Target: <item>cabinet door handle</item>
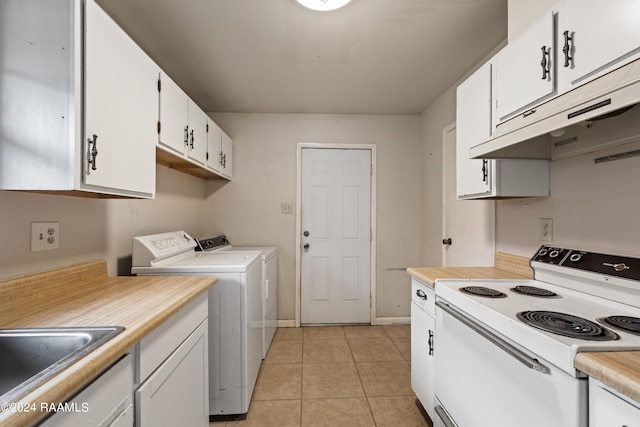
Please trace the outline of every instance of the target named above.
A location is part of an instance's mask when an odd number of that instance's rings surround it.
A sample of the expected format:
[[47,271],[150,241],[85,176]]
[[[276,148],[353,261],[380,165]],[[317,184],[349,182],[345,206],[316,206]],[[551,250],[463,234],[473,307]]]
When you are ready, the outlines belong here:
[[434,334],[432,330],[429,330],[429,337],[428,341],[429,349],[429,356],[432,356],[434,352],[433,342],[434,340]]
[[420,298],[426,301],[427,300],[427,296],[425,292],[420,289],[419,288],[416,292],[416,295]]
[[190,147],[193,151],[194,147],[194,132],[193,128],[190,132]]
[[573,56],[571,55],[573,48],[573,38],[570,34],[568,30],[563,32],[564,40],[564,45],[562,50],[564,54],[564,67],[569,67],[573,60]]
[[90,166],[92,171],[97,169],[97,165],[96,160],[98,154],[97,145],[97,135],[93,134],[92,138],[87,138],[89,153],[88,163]]
[[483,182],[488,182],[488,160],[484,159],[483,160],[482,166]]
[[548,48],[546,46],[542,46],[541,51],[542,49],[542,59],[540,64],[542,68],[542,80],[546,80],[550,77],[551,73],[551,65],[550,56],[551,48],[546,49]]
[[184,130],[184,143],[185,147],[188,147],[189,143],[189,126],[187,125]]

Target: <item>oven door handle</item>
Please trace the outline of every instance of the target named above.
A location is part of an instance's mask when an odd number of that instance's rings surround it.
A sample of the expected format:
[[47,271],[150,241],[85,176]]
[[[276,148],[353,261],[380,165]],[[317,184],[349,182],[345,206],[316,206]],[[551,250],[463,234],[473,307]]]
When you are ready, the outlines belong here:
[[456,426],[445,411],[443,407],[441,405],[437,405],[434,409],[445,427],[456,427]]
[[530,356],[489,331],[470,319],[462,313],[446,304],[440,301],[436,301],[436,306],[455,318],[495,345],[527,367],[543,374],[549,374],[550,370],[548,367],[542,364],[536,359]]

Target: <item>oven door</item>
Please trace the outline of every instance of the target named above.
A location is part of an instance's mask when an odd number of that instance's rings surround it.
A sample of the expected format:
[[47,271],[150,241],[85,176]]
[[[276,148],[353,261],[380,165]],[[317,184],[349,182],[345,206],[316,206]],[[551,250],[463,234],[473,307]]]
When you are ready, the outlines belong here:
[[557,427],[587,427],[587,380],[573,377],[504,338],[443,301],[438,301],[436,313],[436,354],[435,395],[443,408],[438,408],[438,414],[445,418],[449,416],[451,420],[443,420],[445,425],[452,420],[458,427],[490,426],[495,427],[538,427],[542,426]]

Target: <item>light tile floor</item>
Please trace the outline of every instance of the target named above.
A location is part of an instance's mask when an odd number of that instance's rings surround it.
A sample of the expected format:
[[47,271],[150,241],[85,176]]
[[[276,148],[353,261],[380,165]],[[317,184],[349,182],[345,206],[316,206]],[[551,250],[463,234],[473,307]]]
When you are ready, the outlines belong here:
[[313,427],[317,426],[346,427],[399,427],[430,426],[430,422],[420,409],[410,384],[410,325],[405,325],[389,326],[342,326],[287,328],[278,329],[266,358],[262,364],[246,420],[210,423],[210,427]]

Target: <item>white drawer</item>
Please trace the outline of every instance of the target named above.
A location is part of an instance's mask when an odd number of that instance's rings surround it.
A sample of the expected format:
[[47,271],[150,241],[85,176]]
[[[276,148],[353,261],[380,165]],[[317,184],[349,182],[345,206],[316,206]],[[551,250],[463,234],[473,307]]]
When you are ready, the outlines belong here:
[[208,316],[208,292],[204,292],[184,307],[177,313],[154,330],[139,343],[137,366],[136,384],[140,384],[170,355]]
[[431,287],[421,282],[415,278],[412,278],[412,288],[411,295],[412,301],[416,303],[419,307],[425,310],[430,314],[435,315],[435,290]]

